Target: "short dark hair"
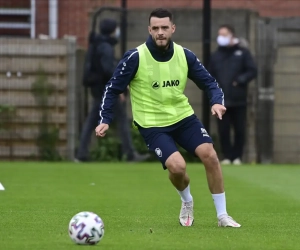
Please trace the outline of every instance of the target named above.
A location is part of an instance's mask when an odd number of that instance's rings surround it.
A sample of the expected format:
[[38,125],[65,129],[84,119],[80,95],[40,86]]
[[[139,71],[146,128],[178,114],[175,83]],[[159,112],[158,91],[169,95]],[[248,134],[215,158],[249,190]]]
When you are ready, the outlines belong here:
[[155,17],[162,18],[169,17],[170,21],[173,21],[173,15],[169,10],[162,8],[158,8],[154,10],[150,13],[149,20],[149,24],[150,22],[151,17]]
[[220,26],[219,29],[220,31],[221,28],[225,28],[233,35],[235,35],[235,29],[232,25],[228,24],[224,24]]

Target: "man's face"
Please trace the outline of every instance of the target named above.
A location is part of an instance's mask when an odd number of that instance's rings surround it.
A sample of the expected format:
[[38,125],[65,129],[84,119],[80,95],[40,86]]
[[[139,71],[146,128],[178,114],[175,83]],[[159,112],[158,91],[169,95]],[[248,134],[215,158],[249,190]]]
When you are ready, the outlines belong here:
[[226,37],[232,37],[232,35],[230,31],[226,28],[220,28],[218,32],[218,35]]
[[232,33],[228,29],[224,27],[225,28],[220,28],[218,32],[217,43],[218,41],[219,46],[226,47],[226,46],[230,46],[234,45],[234,38]]
[[167,49],[169,45],[172,35],[175,31],[175,25],[170,21],[169,17],[161,18],[155,17],[151,17],[149,26],[148,27],[149,32],[152,37],[153,40],[160,49]]
[[218,32],[218,35],[219,39],[224,40],[224,43],[226,40],[226,44],[223,45],[233,45],[234,37],[232,33],[228,29],[224,27],[225,28],[220,28]]

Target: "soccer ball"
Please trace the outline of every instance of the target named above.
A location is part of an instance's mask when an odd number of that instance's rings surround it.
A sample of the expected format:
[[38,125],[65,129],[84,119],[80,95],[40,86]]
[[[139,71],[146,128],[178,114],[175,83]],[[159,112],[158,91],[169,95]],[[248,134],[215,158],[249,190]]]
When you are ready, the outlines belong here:
[[94,245],[98,243],[103,237],[104,235],[104,224],[101,218],[96,214],[92,212],[90,212],[84,211],[86,212],[81,212],[77,214],[70,220],[69,227],[69,235],[72,240],[77,244],[82,245]]

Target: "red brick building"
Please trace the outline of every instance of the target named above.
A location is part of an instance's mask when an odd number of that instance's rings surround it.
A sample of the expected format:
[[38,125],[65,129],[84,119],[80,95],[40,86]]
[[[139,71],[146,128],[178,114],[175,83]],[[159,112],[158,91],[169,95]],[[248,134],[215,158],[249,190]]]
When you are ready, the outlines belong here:
[[[120,0],[0,0],[0,36],[17,35],[30,37],[38,37],[39,34],[49,35],[54,29],[54,36],[59,38],[65,35],[71,35],[76,36],[80,45],[86,46],[86,39],[89,29],[89,19],[92,11],[102,6],[120,6]],[[211,0],[213,8],[235,8],[249,9],[258,12],[261,16],[278,17],[289,17],[300,16],[300,0]],[[201,8],[202,3],[198,0],[149,0],[145,1],[137,0],[127,0],[128,8],[153,8],[157,7],[182,8]],[[56,10],[57,17],[52,20],[58,20],[58,25],[50,25],[51,21],[49,13],[49,6],[54,3],[58,4],[56,9],[55,7],[53,14]]]

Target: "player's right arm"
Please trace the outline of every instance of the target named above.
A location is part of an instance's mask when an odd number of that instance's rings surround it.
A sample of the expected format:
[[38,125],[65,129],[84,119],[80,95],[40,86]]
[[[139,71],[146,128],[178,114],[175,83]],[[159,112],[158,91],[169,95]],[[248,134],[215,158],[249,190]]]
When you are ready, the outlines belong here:
[[131,81],[134,77],[138,69],[139,61],[138,51],[135,49],[129,51],[125,53],[123,57],[120,61],[115,70],[113,75],[107,84],[106,83],[105,89],[99,109],[99,125],[95,128],[96,135],[101,137],[105,136],[106,131],[108,130],[109,126],[113,119],[113,108],[116,102],[119,95],[125,91]]

